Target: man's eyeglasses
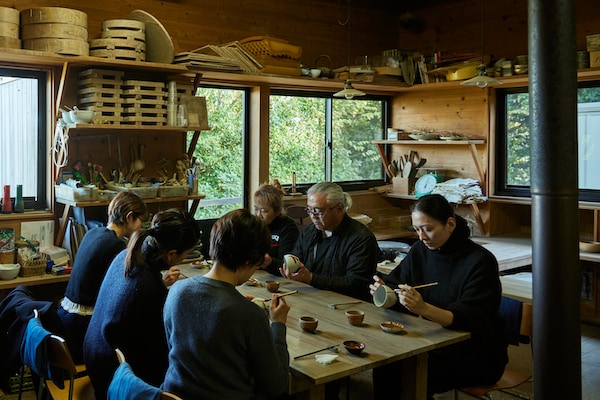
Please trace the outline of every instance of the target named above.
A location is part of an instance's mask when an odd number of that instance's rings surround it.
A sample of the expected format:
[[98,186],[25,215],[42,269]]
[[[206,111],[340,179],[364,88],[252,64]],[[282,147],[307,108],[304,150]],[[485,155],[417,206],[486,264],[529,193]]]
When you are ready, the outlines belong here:
[[269,210],[264,208],[260,208],[254,207],[253,209],[255,214],[257,213],[266,214],[270,211]]
[[307,207],[304,209],[309,216],[314,216],[320,218],[322,218],[327,212],[343,203],[339,203],[334,206],[332,206],[327,209],[322,209],[317,207],[315,208]]

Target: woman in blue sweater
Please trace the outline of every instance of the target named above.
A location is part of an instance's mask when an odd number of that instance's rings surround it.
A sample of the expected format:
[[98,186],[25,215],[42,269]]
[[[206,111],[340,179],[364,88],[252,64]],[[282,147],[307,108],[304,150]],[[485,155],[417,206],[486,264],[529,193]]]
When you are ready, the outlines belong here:
[[103,281],[92,317],[84,340],[84,358],[97,400],[105,399],[112,376],[119,364],[115,354],[115,347],[122,350],[136,375],[151,385],[158,386],[162,383],[167,366],[167,344],[162,319],[163,306],[167,295],[167,289],[160,272],[180,263],[199,242],[200,232],[195,221],[186,212],[176,209],[157,212],[153,218],[151,228],[140,230],[134,233],[128,244],[127,250],[121,251],[113,261]]
[[[420,240],[413,245],[408,255],[389,275],[375,276],[375,282],[371,287],[371,293],[382,284],[400,289],[398,310],[424,317],[446,328],[470,332],[472,338],[463,342],[430,352],[428,360],[428,397],[456,388],[494,383],[500,378],[507,362],[507,342],[499,312],[501,292],[497,260],[488,250],[469,239],[470,232],[465,220],[455,214],[450,204],[440,195],[429,195],[420,198],[414,205],[412,211],[412,222]],[[393,397],[398,392],[396,384],[400,373],[395,363],[373,370],[375,399]],[[413,286],[437,281],[437,285],[415,290]]]
[[287,391],[289,376],[289,358],[286,341],[286,321],[289,307],[283,298],[273,294],[269,310],[271,324],[263,309],[253,303],[236,290],[236,286],[246,282],[264,261],[271,242],[269,231],[263,221],[246,210],[240,209],[229,212],[219,219],[212,228],[210,242],[210,255],[214,262],[212,268],[204,275],[177,282],[170,290],[164,307],[164,322],[169,348],[169,366],[162,388],[185,399],[220,400],[254,400],[277,397]]

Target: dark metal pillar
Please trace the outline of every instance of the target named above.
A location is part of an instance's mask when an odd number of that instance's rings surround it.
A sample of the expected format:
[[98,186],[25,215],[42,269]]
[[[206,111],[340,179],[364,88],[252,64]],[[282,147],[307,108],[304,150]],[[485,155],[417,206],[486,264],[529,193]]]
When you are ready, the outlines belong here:
[[578,247],[579,227],[578,204],[576,43],[575,26],[575,2],[571,0],[528,0],[529,48],[529,77],[531,144],[531,170],[534,320],[533,343],[534,399],[581,399],[580,300],[580,272]]

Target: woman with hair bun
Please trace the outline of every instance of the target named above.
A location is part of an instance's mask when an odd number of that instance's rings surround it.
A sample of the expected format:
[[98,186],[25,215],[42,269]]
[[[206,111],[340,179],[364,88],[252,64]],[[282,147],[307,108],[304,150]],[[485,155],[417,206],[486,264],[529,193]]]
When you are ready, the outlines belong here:
[[[159,386],[163,382],[168,363],[168,351],[162,316],[164,304],[167,294],[167,287],[160,273],[180,263],[196,246],[200,238],[200,232],[195,220],[184,211],[177,209],[170,209],[154,214],[150,229],[141,229],[134,233],[128,244],[127,249],[118,254],[112,262],[101,286],[96,305],[84,342],[84,358],[97,400],[106,399],[108,387],[113,375],[119,364],[114,351],[117,347],[123,351],[135,374],[150,385]],[[175,278],[171,270],[172,277],[167,284]]]

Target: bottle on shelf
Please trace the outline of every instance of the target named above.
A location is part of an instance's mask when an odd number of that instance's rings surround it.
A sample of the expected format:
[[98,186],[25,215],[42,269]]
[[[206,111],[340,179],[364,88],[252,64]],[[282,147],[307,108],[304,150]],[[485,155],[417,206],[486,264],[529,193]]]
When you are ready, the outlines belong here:
[[12,213],[13,211],[12,202],[10,196],[10,185],[4,185],[4,190],[2,204],[2,213]]
[[23,188],[21,184],[17,184],[17,191],[15,200],[14,211],[16,213],[23,213],[24,211],[24,204],[23,193],[22,195]]

